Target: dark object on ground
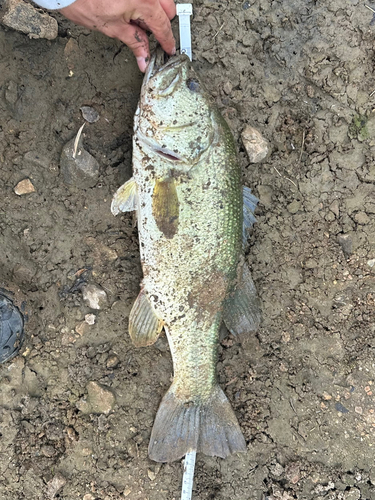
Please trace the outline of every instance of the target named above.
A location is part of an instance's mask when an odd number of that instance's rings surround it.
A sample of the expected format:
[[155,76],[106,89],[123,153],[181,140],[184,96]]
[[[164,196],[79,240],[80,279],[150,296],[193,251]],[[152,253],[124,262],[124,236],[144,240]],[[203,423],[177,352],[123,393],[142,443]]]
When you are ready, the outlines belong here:
[[0,363],[7,361],[16,355],[19,351],[22,345],[24,337],[24,333],[23,329],[24,321],[23,316],[17,307],[13,303],[11,299],[10,299],[0,291]]
[[18,0],[5,0],[5,2],[0,2],[1,11],[0,12],[0,22],[6,26],[26,34],[31,38],[45,38],[51,40],[55,39],[58,34],[58,24],[56,20],[47,13],[42,11],[31,4]]

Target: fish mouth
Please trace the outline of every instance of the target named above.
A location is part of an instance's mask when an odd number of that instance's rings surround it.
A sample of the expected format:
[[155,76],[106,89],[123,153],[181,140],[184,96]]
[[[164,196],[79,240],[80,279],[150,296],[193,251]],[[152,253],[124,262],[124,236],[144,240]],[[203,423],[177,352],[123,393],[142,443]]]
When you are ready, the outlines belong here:
[[142,87],[146,86],[152,78],[165,72],[169,71],[190,62],[189,58],[186,54],[182,54],[174,56],[170,56],[164,52],[164,50],[159,46],[154,52],[151,57],[149,64],[147,67],[144,78]]

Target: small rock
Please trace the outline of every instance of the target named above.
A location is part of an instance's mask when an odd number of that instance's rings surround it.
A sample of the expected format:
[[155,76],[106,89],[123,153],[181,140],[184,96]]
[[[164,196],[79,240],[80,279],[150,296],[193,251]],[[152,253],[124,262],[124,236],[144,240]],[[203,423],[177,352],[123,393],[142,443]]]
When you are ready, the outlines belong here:
[[31,179],[24,179],[18,183],[14,189],[14,192],[19,196],[35,192],[36,191],[34,186],[30,180]]
[[124,490],[123,495],[125,497],[127,497],[131,494],[132,490],[128,488]]
[[88,493],[89,494],[85,494],[83,497],[83,500],[95,500],[95,498],[92,494]]
[[85,317],[85,321],[89,326],[94,325],[96,320],[96,316],[93,314],[86,314]]
[[228,95],[230,95],[233,89],[233,86],[231,82],[229,81],[228,81],[224,84],[223,88],[224,92]]
[[284,472],[284,467],[279,463],[277,462],[269,466],[269,470],[272,475],[278,478],[282,476]]
[[375,266],[375,259],[371,259],[367,261],[367,265],[372,268],[373,267]]
[[44,38],[50,40],[52,40],[56,38],[58,34],[58,24],[56,20],[45,12],[40,11],[31,4],[27,3],[22,0],[5,0],[0,17],[1,23],[8,27],[26,34],[31,38]]
[[94,123],[98,121],[100,117],[99,113],[93,108],[89,106],[81,106],[80,110],[84,119],[89,123]]
[[344,497],[345,500],[359,500],[361,496],[361,493],[359,489],[355,487],[353,487],[349,489],[351,490],[345,492]]
[[46,457],[52,457],[55,453],[55,449],[51,446],[47,445],[43,445],[41,449],[41,453]]
[[102,413],[107,414],[113,409],[115,402],[115,396],[109,389],[105,388],[96,382],[92,381],[87,384],[88,396],[88,402],[91,408],[91,413]]
[[339,203],[337,199],[333,201],[330,206],[330,209],[335,216],[338,217],[339,217],[339,212],[340,214],[339,207]]
[[309,260],[308,258],[306,262],[305,263],[305,268],[308,269],[313,269],[317,267],[318,265],[317,261],[315,259],[311,258]]
[[82,147],[82,136],[81,134],[76,149],[75,148],[75,138],[68,142],[63,148],[60,159],[60,165],[61,173],[66,184],[71,185],[85,189],[93,187],[97,183],[99,175],[99,164],[95,158]]
[[285,472],[285,478],[293,484],[297,484],[300,479],[300,468],[298,464],[296,463],[292,463],[287,466]]
[[88,322],[84,321],[75,326],[75,330],[78,335],[83,336],[88,333],[89,327]]
[[147,474],[150,480],[153,481],[155,480],[156,476],[156,474],[152,471],[149,469],[148,468]]
[[119,363],[119,358],[115,355],[110,355],[107,360],[106,365],[107,368],[115,368]]
[[269,150],[268,143],[259,132],[254,128],[248,125],[246,126],[241,135],[243,143],[251,163],[257,163],[263,160],[267,155]]
[[295,214],[300,210],[301,206],[301,202],[297,200],[292,201],[287,207],[289,213],[294,214]]
[[352,237],[348,234],[339,234],[337,237],[338,242],[340,245],[346,257],[350,256],[352,254],[353,250],[353,244]]
[[89,284],[82,287],[83,298],[85,302],[91,309],[95,309],[97,310],[101,309],[107,305],[107,294],[102,288],[97,285],[93,284]]
[[328,394],[325,390],[322,395],[323,399],[326,400],[331,400],[332,398],[332,397],[329,393]]
[[335,404],[335,408],[338,412],[345,413],[349,413],[349,410],[345,407],[339,402],[338,402],[336,403]]
[[66,483],[66,479],[59,473],[57,473],[47,484],[47,496],[51,499],[53,499]]

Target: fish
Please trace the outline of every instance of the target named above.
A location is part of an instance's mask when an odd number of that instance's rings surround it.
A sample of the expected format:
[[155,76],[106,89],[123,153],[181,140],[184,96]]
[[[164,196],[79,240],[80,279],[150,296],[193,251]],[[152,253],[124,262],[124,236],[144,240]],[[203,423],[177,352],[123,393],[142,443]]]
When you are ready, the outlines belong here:
[[255,221],[254,212],[258,201],[249,188],[243,186],[233,135],[187,56],[180,55],[169,58],[159,49],[154,53],[146,71],[134,120],[133,151],[133,176],[115,193],[111,207],[112,213],[136,211],[143,276],[140,292],[129,314],[129,334],[135,346],[150,346],[165,329],[173,361],[173,383],[159,405],[152,431],[149,446],[149,457],[156,462],[172,462],[194,450],[210,456],[226,457],[232,453],[247,451],[246,442],[231,405],[217,381],[216,369],[220,327],[223,321],[232,335],[247,334],[258,329],[261,318],[260,302],[244,254],[249,229]]

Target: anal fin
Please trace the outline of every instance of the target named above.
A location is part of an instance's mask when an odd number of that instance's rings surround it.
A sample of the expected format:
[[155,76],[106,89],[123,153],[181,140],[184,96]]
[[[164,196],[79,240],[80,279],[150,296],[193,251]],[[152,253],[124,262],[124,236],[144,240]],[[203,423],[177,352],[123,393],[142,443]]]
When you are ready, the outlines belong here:
[[137,185],[133,178],[131,178],[118,189],[113,198],[111,206],[111,210],[114,216],[121,212],[127,212],[137,210],[138,200],[138,196]]
[[247,265],[243,263],[242,270],[239,274],[238,281],[234,290],[226,299],[224,304],[223,319],[229,331],[235,335],[239,335],[253,331],[256,331],[259,326],[261,319],[261,314],[260,303],[254,283],[252,279],[250,271]]
[[153,344],[158,338],[163,327],[163,321],[158,318],[144,290],[141,290],[133,306],[129,316],[129,333],[133,342],[136,347],[144,347]]

